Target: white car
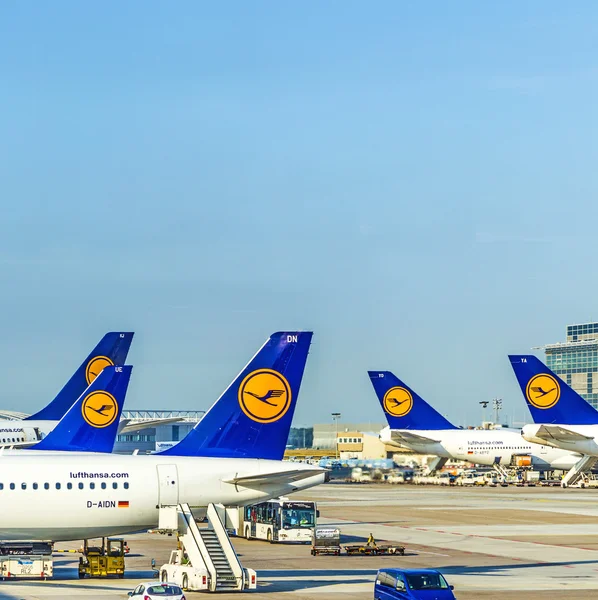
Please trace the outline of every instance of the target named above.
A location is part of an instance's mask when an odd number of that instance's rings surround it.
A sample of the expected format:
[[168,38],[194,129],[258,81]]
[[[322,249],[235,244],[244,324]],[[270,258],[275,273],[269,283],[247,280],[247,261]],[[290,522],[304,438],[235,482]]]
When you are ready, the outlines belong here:
[[165,582],[161,583],[155,581],[139,584],[133,592],[128,592],[129,597],[136,600],[157,600],[161,599],[174,600],[186,600],[182,590],[178,585]]

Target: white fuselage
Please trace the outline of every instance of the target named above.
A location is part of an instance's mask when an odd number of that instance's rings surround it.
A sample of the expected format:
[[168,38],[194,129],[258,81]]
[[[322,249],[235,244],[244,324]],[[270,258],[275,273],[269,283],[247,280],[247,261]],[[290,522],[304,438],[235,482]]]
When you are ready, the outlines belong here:
[[554,439],[546,440],[541,440],[536,437],[536,433],[543,426],[539,424],[528,424],[523,427],[522,432],[522,437],[528,441],[541,441],[553,447],[568,451],[575,452],[585,455],[598,456],[598,425],[577,425],[555,424],[548,425],[547,427],[560,428],[564,430],[585,436],[591,439],[576,439],[572,435],[570,440],[566,435]]
[[[242,505],[264,500],[323,483],[325,475],[321,470],[308,465],[268,460],[182,457],[151,455],[142,456],[103,454],[22,452],[0,454],[0,540],[61,541],[123,534],[158,527],[159,506],[187,503],[193,508],[204,508],[210,503],[221,503],[225,505]],[[226,482],[235,478],[281,472],[281,481],[265,478],[262,483],[252,483],[250,487]],[[284,480],[284,471],[313,470],[315,475],[296,481]]]
[[55,420],[33,420],[29,421],[23,420],[0,420],[0,446],[6,446],[27,442],[34,443],[44,438],[48,433],[54,429],[58,422]]
[[[380,432],[380,440],[387,442],[396,442],[420,454],[428,454],[490,466],[497,464],[509,466],[517,456],[531,455],[532,465],[536,470],[545,470],[552,469],[567,470],[580,460],[579,456],[569,451],[529,442],[523,439],[519,431],[506,429],[488,430],[473,430],[455,429],[439,430],[391,430],[387,427]],[[415,434],[431,441],[409,439],[409,434]],[[401,437],[401,431],[405,432],[405,438]]]

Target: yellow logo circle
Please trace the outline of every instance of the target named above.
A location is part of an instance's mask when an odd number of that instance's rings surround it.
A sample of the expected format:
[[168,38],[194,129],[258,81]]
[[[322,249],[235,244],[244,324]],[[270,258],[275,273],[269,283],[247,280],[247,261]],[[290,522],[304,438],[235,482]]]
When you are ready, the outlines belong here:
[[291,389],[285,377],[276,371],[268,369],[261,369],[251,373],[244,378],[239,388],[238,398],[242,411],[252,420],[262,423],[268,423],[277,421],[284,416],[291,404]]
[[105,356],[96,356],[91,359],[87,365],[85,375],[88,386],[101,372],[105,367],[110,366],[114,366],[114,362],[109,358]]
[[556,405],[560,398],[560,386],[558,382],[553,376],[546,374],[540,374],[531,378],[526,387],[526,396],[529,403],[535,407],[541,409],[547,409]]
[[105,391],[94,391],[86,397],[82,405],[82,414],[85,421],[90,425],[96,428],[103,428],[112,424],[118,416],[118,405],[115,399],[112,395]]
[[406,389],[402,387],[394,387],[389,390],[386,393],[383,400],[384,410],[389,414],[396,417],[403,417],[409,413],[413,406],[413,399],[411,393]]

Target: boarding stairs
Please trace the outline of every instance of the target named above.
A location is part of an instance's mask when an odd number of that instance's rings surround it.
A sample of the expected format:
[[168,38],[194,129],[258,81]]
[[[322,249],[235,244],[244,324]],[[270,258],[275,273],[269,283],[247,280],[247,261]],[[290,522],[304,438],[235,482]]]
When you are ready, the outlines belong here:
[[598,460],[598,457],[584,455],[568,472],[561,481],[561,486],[565,488],[575,483],[586,474],[585,473],[592,470]]
[[199,569],[204,568],[209,574],[209,591],[242,591],[246,589],[255,587],[255,572],[242,567],[223,523],[225,515],[225,508],[221,505],[209,504],[206,513],[208,524],[207,528],[199,528],[189,504],[184,503],[173,506],[160,506],[160,531],[177,531],[179,541],[189,561],[189,565]]
[[494,470],[502,477],[506,480],[511,474],[510,470],[506,467],[503,465],[494,462],[493,466]]

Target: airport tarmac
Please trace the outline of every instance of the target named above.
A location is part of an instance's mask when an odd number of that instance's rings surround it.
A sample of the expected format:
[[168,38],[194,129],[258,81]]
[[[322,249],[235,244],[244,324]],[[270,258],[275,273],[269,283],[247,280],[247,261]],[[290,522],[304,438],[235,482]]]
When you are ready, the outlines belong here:
[[[377,540],[399,542],[407,547],[406,556],[372,557],[325,556],[311,557],[308,546],[294,546],[233,539],[243,565],[257,570],[259,586],[251,595],[259,599],[295,598],[323,600],[327,597],[365,600],[373,597],[373,583],[377,569],[382,566],[427,567],[440,569],[454,587],[458,600],[535,600],[550,595],[551,600],[587,598],[598,586],[598,490],[547,488],[452,488],[429,486],[331,483],[299,494],[296,498],[317,500],[320,512],[319,523],[339,526],[345,543],[366,539],[371,532]],[[95,600],[125,597],[140,581],[151,579],[151,557],[159,565],[166,561],[176,543],[173,537],[145,533],[127,537],[132,553],[127,559],[126,579],[78,580],[76,570],[78,555],[68,553],[55,556],[55,579],[45,582],[0,582],[0,598],[27,600],[66,598]],[[79,543],[57,544],[56,548],[77,548]],[[219,599],[235,598],[239,594],[218,594]]]

